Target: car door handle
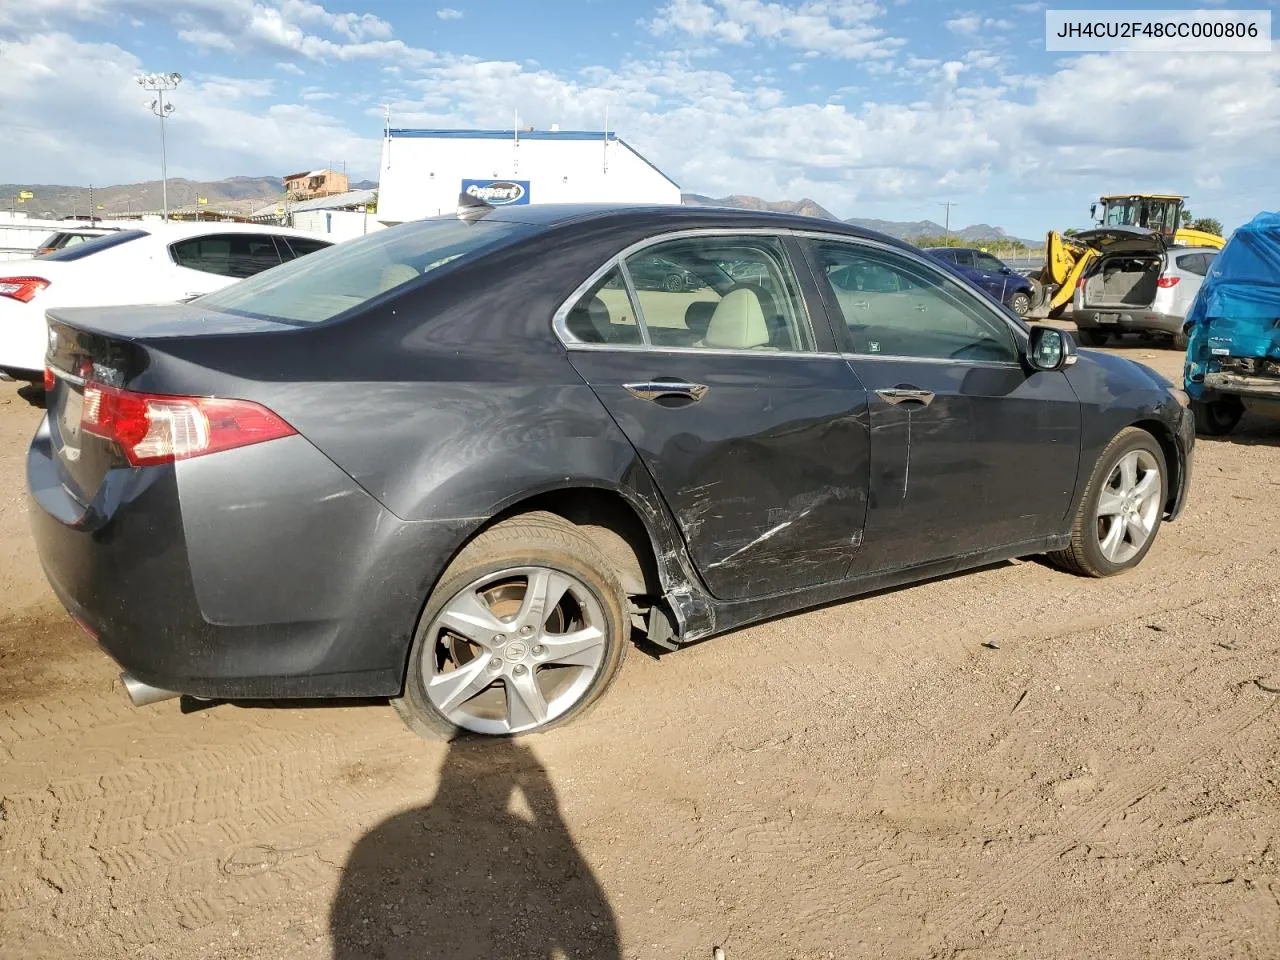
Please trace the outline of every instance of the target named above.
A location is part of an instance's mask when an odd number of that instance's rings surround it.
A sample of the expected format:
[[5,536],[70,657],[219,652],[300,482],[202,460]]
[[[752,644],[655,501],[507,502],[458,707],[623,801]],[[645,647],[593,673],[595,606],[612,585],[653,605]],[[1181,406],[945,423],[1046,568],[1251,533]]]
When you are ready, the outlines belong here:
[[677,398],[698,401],[702,399],[709,389],[707,385],[689,382],[656,380],[624,384],[624,388],[634,396],[644,400],[655,401],[664,397]]
[[888,403],[895,405],[907,402],[914,402],[919,403],[923,406],[928,406],[934,398],[934,393],[927,390],[912,388],[877,389],[876,394]]

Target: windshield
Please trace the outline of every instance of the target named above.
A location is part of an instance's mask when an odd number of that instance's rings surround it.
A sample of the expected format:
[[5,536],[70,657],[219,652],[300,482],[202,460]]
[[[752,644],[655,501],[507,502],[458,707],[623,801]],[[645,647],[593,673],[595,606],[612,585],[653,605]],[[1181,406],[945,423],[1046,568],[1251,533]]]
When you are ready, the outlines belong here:
[[436,218],[399,225],[324,249],[273,268],[192,302],[213,309],[294,324],[312,324],[331,320],[377,297],[404,286],[449,263],[471,259],[529,233],[532,228],[523,224],[484,220],[464,221],[452,218]]
[[74,261],[102,251],[149,235],[145,230],[128,230],[96,237],[77,243],[72,243],[34,258],[43,261]]

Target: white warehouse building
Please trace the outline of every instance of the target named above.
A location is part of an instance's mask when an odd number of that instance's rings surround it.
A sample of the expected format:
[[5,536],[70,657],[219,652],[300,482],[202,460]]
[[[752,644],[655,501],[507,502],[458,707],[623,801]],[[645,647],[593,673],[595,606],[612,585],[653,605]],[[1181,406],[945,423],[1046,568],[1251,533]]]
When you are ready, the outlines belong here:
[[409,129],[390,128],[384,138],[376,217],[385,224],[456,212],[460,193],[469,193],[495,205],[588,202],[680,204],[680,186],[614,133],[584,131]]

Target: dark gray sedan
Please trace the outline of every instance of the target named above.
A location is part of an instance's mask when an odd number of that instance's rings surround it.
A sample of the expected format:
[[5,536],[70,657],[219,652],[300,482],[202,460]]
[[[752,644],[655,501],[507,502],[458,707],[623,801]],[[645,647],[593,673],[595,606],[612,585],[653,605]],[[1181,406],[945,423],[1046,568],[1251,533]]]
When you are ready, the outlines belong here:
[[[1077,348],[1068,333],[1045,326],[1030,330],[988,295],[905,243],[832,221],[703,207],[469,206],[453,216],[407,223],[311,255],[185,305],[50,311],[47,415],[29,449],[28,476],[39,553],[55,591],[75,618],[120,663],[137,704],[181,693],[209,699],[388,697],[421,733],[520,734],[569,720],[598,699],[617,673],[635,630],[668,649],[780,613],[1034,553],[1078,574],[1107,577],[1137,565],[1186,499],[1194,434],[1185,394],[1143,365]],[[682,290],[638,286],[630,268],[658,257],[696,278]],[[852,271],[897,279],[861,288],[831,281]]]

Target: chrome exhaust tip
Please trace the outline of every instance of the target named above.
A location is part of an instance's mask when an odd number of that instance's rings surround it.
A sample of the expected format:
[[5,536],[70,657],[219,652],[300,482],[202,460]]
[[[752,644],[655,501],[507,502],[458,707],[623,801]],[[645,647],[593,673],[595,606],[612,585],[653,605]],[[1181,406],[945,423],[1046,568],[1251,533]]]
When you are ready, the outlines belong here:
[[140,707],[179,697],[179,693],[151,686],[142,682],[126,672],[121,674],[120,678],[132,703],[136,707]]

